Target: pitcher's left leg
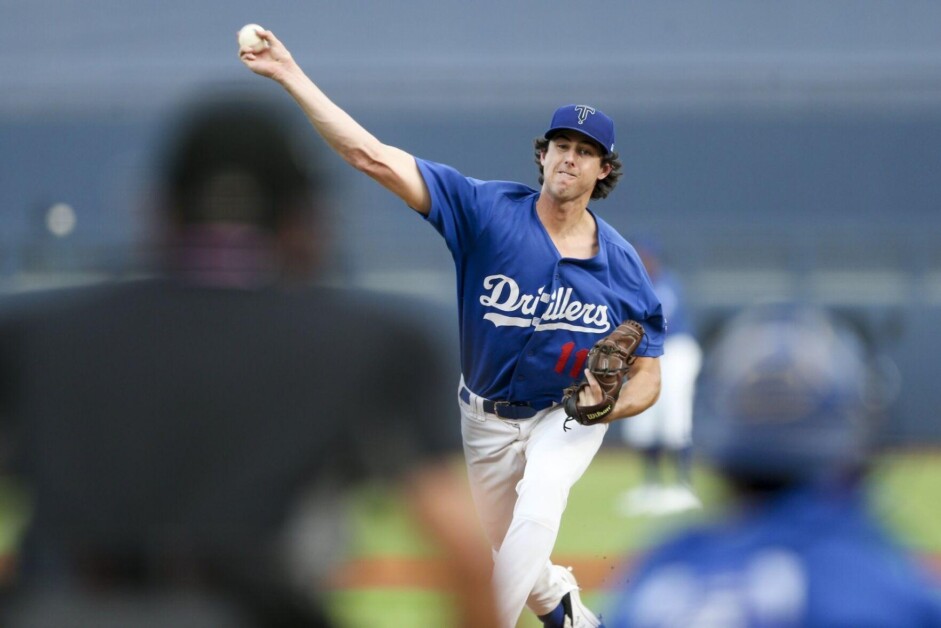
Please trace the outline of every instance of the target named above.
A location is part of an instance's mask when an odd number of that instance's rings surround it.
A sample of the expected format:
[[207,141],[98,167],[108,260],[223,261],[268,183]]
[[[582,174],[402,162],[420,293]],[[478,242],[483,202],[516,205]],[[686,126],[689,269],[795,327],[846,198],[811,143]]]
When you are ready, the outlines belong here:
[[554,408],[533,424],[525,447],[526,465],[523,478],[517,486],[518,497],[511,524],[495,560],[494,583],[500,599],[501,616],[507,626],[514,626],[525,604],[539,615],[548,613],[558,606],[563,596],[578,586],[568,579],[560,577],[549,561],[571,486],[581,477],[601,445],[607,426],[603,425],[584,427],[570,420],[567,431],[563,426],[566,416],[561,408]]

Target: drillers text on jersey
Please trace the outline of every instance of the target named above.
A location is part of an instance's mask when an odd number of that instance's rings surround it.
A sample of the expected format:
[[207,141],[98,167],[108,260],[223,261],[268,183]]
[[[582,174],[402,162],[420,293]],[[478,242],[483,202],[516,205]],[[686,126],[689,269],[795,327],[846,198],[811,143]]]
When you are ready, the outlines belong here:
[[[490,292],[481,296],[479,300],[482,305],[507,313],[517,313],[522,316],[514,316],[492,312],[485,313],[483,318],[490,321],[496,326],[536,327],[536,331],[560,329],[592,333],[606,333],[611,327],[608,317],[608,306],[571,300],[573,288],[561,288],[546,294],[544,286],[539,288],[535,294],[522,294],[516,281],[505,275],[498,274],[486,277],[483,281],[483,288]],[[536,315],[539,304],[547,304],[540,315]]]

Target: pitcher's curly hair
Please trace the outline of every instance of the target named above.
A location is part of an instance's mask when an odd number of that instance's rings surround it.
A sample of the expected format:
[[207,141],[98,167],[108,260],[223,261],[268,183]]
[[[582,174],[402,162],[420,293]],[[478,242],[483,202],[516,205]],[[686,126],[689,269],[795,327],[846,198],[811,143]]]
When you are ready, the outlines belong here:
[[[591,199],[603,199],[607,197],[617,184],[618,181],[623,174],[623,165],[616,151],[612,151],[602,155],[602,165],[606,164],[611,164],[611,170],[607,177],[597,181],[591,195]],[[539,167],[539,176],[538,180],[541,187],[544,181],[544,171],[541,162],[542,155],[547,151],[550,140],[543,137],[536,137],[534,140],[534,148],[535,162]]]

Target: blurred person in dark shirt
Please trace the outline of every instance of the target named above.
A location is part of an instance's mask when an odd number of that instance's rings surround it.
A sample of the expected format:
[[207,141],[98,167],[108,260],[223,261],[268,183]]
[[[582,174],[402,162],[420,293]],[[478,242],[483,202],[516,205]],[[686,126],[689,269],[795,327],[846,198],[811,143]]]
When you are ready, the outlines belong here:
[[[172,135],[160,152],[156,272],[149,278],[7,299],[0,310],[0,410],[12,445],[12,469],[26,481],[34,502],[13,591],[8,596],[4,626],[74,622],[78,625],[149,625],[316,626],[328,625],[318,593],[337,565],[344,526],[341,506],[351,486],[371,478],[396,478],[418,519],[445,552],[463,623],[487,626],[493,618],[486,554],[464,478],[453,473],[452,455],[459,452],[460,438],[445,409],[452,407],[448,372],[418,309],[394,308],[372,296],[311,284],[324,243],[325,178],[315,154],[295,140],[284,115],[272,114],[269,103],[226,94],[203,99],[171,120]],[[177,602],[158,608],[152,604],[162,596]]]

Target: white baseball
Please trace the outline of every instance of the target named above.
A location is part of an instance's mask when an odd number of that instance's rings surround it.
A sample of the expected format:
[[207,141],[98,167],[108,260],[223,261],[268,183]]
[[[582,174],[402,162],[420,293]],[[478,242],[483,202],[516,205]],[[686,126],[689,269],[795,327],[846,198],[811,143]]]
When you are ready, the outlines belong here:
[[266,30],[257,24],[247,24],[241,28],[238,34],[238,43],[241,48],[247,47],[253,52],[259,52],[268,46],[267,42],[258,36],[257,31]]

